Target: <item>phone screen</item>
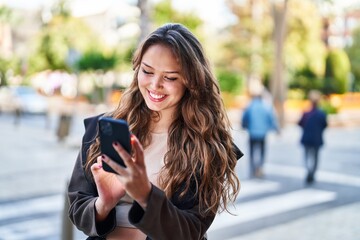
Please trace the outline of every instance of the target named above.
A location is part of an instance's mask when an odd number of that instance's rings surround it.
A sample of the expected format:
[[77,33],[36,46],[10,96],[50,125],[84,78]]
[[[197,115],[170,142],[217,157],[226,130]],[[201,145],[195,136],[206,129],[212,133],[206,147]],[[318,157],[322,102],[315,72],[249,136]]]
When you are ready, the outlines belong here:
[[[128,125],[126,121],[121,119],[114,119],[110,117],[103,117],[99,119],[99,125],[100,145],[101,153],[105,154],[113,160],[125,168],[125,165],[123,161],[112,145],[115,141],[121,144],[124,149],[128,152],[131,153],[130,131]],[[106,171],[116,173],[109,165],[103,162],[103,169]]]

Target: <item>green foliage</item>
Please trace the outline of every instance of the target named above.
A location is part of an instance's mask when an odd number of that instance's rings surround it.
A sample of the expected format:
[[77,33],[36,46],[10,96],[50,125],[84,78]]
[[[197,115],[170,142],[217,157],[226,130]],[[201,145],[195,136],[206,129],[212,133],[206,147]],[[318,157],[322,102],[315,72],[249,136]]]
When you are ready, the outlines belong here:
[[96,36],[84,22],[78,19],[68,16],[59,15],[54,17],[49,23],[44,26],[36,40],[34,50],[31,54],[29,60],[29,74],[48,69],[56,70],[54,69],[59,69],[67,71],[72,71],[71,66],[68,65],[68,61],[70,49],[72,49],[80,53],[87,51],[89,49],[94,49],[101,48],[98,36]]
[[354,77],[354,81],[351,86],[352,88],[351,90],[355,91],[360,92],[360,27],[358,27],[353,33],[353,41],[352,45],[346,48],[345,50],[349,57],[350,62],[351,66],[351,71]]
[[71,10],[69,5],[69,1],[67,0],[59,0],[53,5],[52,10],[52,14],[56,16],[61,16],[66,18],[71,16]]
[[11,72],[13,73],[11,74],[16,74],[20,73],[21,69],[20,67],[21,65],[19,59],[15,58],[8,59],[2,58],[0,58],[0,86],[5,86],[9,84],[8,81],[8,73]]
[[302,89],[298,89],[292,88],[294,89],[289,89],[287,93],[287,99],[298,100],[303,100],[307,97],[306,96],[303,90]]
[[217,71],[217,76],[220,86],[221,91],[229,93],[236,95],[237,94],[242,90],[243,83],[243,79],[241,75],[240,74],[233,71],[230,71],[226,69],[221,69]]
[[115,54],[112,54],[108,56],[98,51],[92,51],[86,52],[79,60],[76,64],[78,70],[82,71],[91,70],[102,70],[106,71],[115,68],[118,58]]
[[134,53],[136,50],[136,45],[134,44],[127,48],[126,49],[122,56],[121,61],[122,59],[123,63],[131,65],[132,63],[132,58],[134,54]]
[[[20,64],[17,58],[8,58],[0,56],[0,86],[7,85],[8,83],[8,73],[9,71],[13,71],[15,73],[20,71]],[[0,28],[2,24],[7,24],[11,23],[14,19],[13,15],[13,11],[5,5],[1,5],[3,6],[0,6]]]
[[339,110],[328,101],[324,100],[326,101],[321,101],[319,105],[319,108],[323,110],[326,114],[336,114],[338,111]]
[[305,70],[311,72],[318,77],[322,75],[325,67],[324,60],[326,56],[326,49],[325,45],[321,39],[322,29],[322,19],[313,0],[304,0],[302,1],[289,1],[288,5],[287,28],[288,29],[285,41],[285,48],[284,52],[286,61],[286,66],[289,71],[296,74]]
[[196,32],[197,28],[203,23],[201,19],[198,17],[196,13],[190,12],[181,12],[174,9],[170,0],[163,0],[159,2],[154,6],[154,8],[153,13],[151,17],[155,25],[158,26],[162,25],[169,22],[175,22],[180,23],[184,25],[190,29],[191,31]]
[[323,79],[315,74],[309,67],[305,67],[305,68],[300,70],[296,72],[292,78],[291,82],[289,84],[289,88],[292,89],[301,89],[301,92],[302,90],[305,96],[308,92],[313,89],[321,91],[323,88]]
[[345,93],[348,89],[348,83],[350,71],[350,62],[348,57],[345,51],[340,49],[334,49],[329,51],[328,55],[326,58],[326,67],[325,71],[324,90],[323,90],[325,94],[338,93]]
[[3,5],[4,6],[0,6],[0,23],[7,23],[11,21],[13,17],[13,13],[11,9]]
[[[230,66],[248,75],[253,72],[260,75],[264,81],[268,84],[266,80],[271,79],[271,75],[273,71],[274,53],[273,33],[274,25],[273,17],[271,11],[271,1],[255,1],[261,10],[257,18],[252,15],[253,11],[252,7],[255,2],[249,1],[227,0],[226,2],[229,8],[236,18],[236,22],[225,29],[222,35],[230,36],[224,42],[220,57],[216,63]],[[313,1],[307,0],[300,1],[288,1],[287,9],[286,28],[286,36],[284,36],[284,62],[286,70],[291,74],[297,74],[307,69],[316,75],[307,80],[308,76],[300,74],[301,79],[297,79],[302,83],[295,83],[295,85],[319,85],[321,81],[319,79],[324,71],[324,60],[326,53],[326,48],[324,44],[321,40],[322,26],[321,17]],[[255,57],[261,61],[252,61]],[[294,79],[299,77],[299,76],[289,77]]]
[[[272,31],[273,23],[271,17],[269,5],[263,2],[261,7],[263,11],[256,21],[252,15],[252,11],[250,1],[246,1],[246,3],[241,3],[235,0],[230,0],[225,2],[236,19],[236,21],[224,29],[219,38],[225,36],[223,43],[223,49],[221,49],[221,54],[217,60],[216,64],[220,67],[229,67],[233,69],[237,69],[243,73],[243,75],[249,75],[254,72],[262,76],[268,75],[271,71],[272,41]],[[260,61],[253,61],[250,59],[257,59]]]

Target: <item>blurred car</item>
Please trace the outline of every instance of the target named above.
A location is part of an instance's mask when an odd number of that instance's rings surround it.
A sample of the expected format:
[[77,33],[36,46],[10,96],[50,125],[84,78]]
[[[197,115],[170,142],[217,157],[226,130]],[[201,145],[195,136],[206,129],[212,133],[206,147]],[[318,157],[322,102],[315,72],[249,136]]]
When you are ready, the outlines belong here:
[[34,88],[27,86],[18,86],[14,87],[3,87],[0,91],[0,111],[17,111],[21,113],[38,114],[47,114],[49,106],[47,98],[39,93]]

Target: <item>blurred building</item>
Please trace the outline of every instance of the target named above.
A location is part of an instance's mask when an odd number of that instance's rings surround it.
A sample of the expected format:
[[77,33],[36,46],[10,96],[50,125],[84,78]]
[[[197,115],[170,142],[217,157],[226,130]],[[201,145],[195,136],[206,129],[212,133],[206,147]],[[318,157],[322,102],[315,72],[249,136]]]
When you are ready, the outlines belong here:
[[[357,1],[351,2],[345,5],[340,5],[337,0],[334,4],[324,3],[326,4],[319,5],[320,11],[323,16],[323,33],[322,38],[327,47],[332,48],[343,48],[347,46],[352,44],[352,34],[355,29],[360,27],[360,2]],[[344,1],[345,4],[347,1]]]
[[352,8],[347,9],[345,13],[344,20],[345,27],[344,32],[345,44],[347,45],[352,44],[352,33],[355,28],[360,28],[360,3],[358,3],[357,6],[355,6]]

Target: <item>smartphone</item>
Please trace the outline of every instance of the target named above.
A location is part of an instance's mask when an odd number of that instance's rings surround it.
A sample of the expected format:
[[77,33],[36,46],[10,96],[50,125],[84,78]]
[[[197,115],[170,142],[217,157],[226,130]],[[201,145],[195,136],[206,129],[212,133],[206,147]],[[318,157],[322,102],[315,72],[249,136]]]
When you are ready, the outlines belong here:
[[[130,133],[128,125],[126,121],[121,119],[116,119],[109,117],[101,117],[98,121],[99,128],[100,144],[100,149],[102,154],[105,154],[120,165],[126,167],[123,160],[116,151],[113,146],[113,142],[119,142],[123,148],[129,153],[131,153],[131,148]],[[109,172],[116,173],[109,165],[103,162],[103,169]]]

